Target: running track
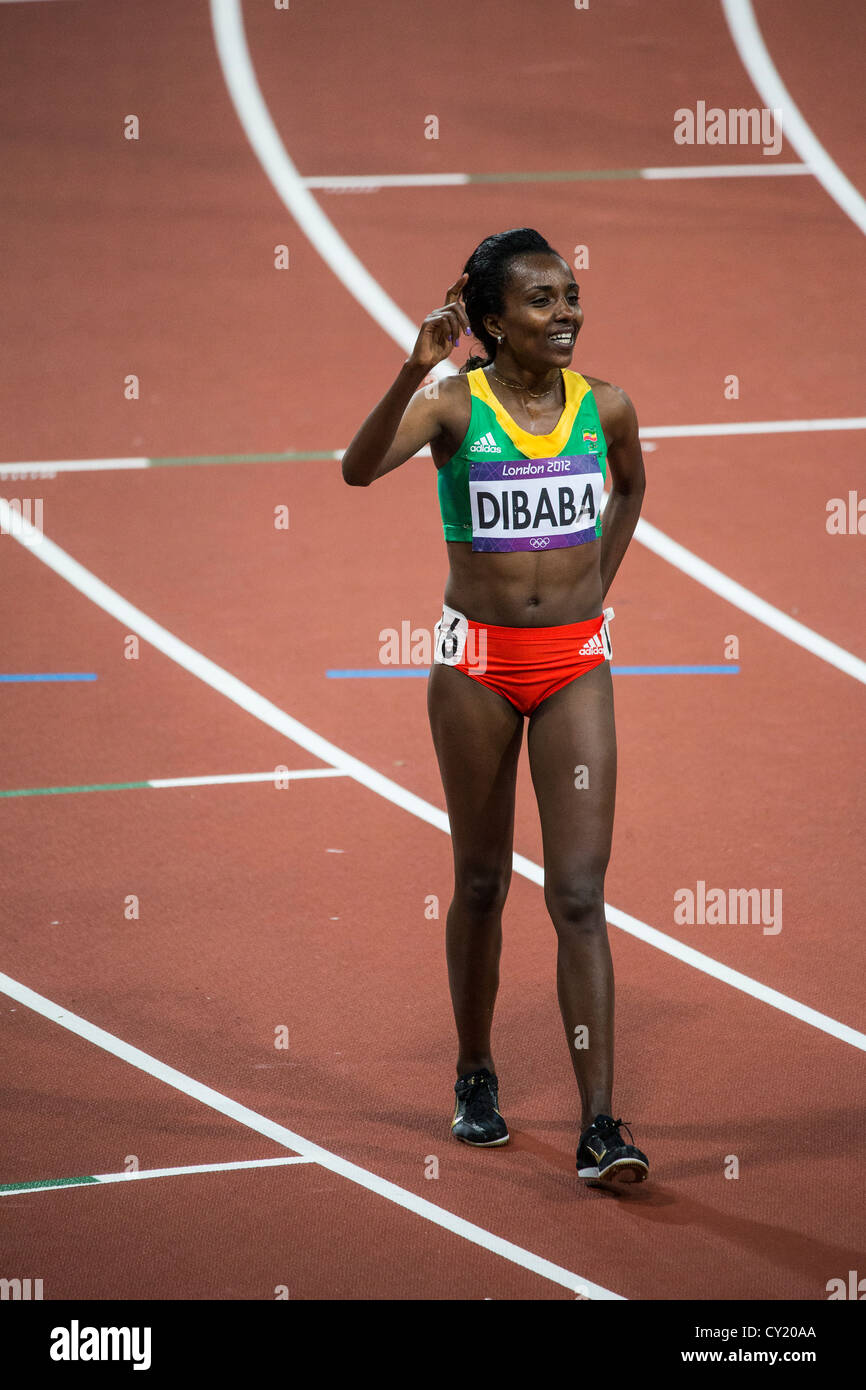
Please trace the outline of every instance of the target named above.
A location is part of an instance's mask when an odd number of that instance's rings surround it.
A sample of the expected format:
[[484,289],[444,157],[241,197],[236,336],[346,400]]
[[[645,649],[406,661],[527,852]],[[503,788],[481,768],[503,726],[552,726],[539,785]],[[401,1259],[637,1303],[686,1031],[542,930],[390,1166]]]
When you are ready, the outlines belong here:
[[[206,2],[3,4],[4,73],[5,461],[298,455],[291,460],[78,471],[2,485],[4,497],[41,496],[48,545],[0,537],[2,673],[95,672],[96,682],[1,684],[5,790],[336,768],[343,774],[267,782],[3,797],[3,1184],[140,1170],[303,1157],[307,1162],[3,1194],[3,1271],[43,1278],[46,1298],[273,1299],[423,1299],[824,1299],[827,1280],[862,1267],[865,1223],[856,1172],[862,1139],[862,679],[783,635],[636,540],[613,589],[615,664],[723,663],[726,638],[739,637],[739,674],[615,680],[620,759],[617,829],[607,887],[618,996],[617,1105],[652,1158],[654,1181],[622,1201],[577,1188],[573,1085],[554,997],[554,939],[539,890],[540,835],[527,767],[521,766],[514,848],[522,858],[509,895],[495,1053],[514,1142],[502,1153],[476,1154],[448,1140],[454,1046],[441,941],[452,871],[421,680],[328,680],[327,669],[376,667],[381,629],[434,624],[446,574],[430,459],[415,460],[370,490],[346,489],[333,457],[399,367],[402,349],[329,269],[276,194],[240,126],[217,54]],[[578,368],[626,385],[645,427],[860,417],[864,401],[854,366],[864,282],[864,234],[814,176],[516,181],[511,174],[762,162],[761,150],[675,146],[676,107],[761,105],[716,2],[595,3],[585,12],[498,3],[358,6],[345,0],[280,12],[246,1],[250,58],[273,122],[302,176],[471,172],[498,176],[462,186],[315,192],[320,207],[372,277],[415,324],[442,296],[469,250],[492,229],[530,223],[560,248],[590,247]],[[733,581],[862,662],[862,536],[826,534],[826,501],[865,488],[862,428],[663,438],[647,456],[646,521]],[[866,191],[866,165],[855,127],[865,33],[859,6],[828,0],[818,26],[806,0],[757,0],[756,15],[778,70],[810,129],[856,188]],[[697,885],[782,889],[784,927],[676,925],[672,895]],[[70,583],[66,555],[109,588],[102,607]],[[137,620],[124,601],[150,620],[137,661],[123,656]],[[272,706],[245,694],[170,641],[183,642]],[[833,1144],[833,1184],[816,1185],[813,1160]],[[625,916],[665,935],[666,950],[623,929]],[[713,973],[671,953],[679,942],[715,962]],[[127,374],[140,377],[141,399],[123,399]],[[140,117],[139,141],[121,135],[128,113]],[[744,992],[730,971],[760,983],[764,997]],[[289,246],[290,269],[274,270],[275,245]],[[423,138],[428,114],[439,116],[439,140]]]

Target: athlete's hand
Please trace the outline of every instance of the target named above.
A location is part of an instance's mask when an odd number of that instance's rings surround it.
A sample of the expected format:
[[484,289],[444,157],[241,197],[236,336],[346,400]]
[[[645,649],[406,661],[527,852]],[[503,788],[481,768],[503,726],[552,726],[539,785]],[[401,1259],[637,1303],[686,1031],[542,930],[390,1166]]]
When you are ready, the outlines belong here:
[[449,355],[458,342],[463,331],[469,331],[469,323],[461,296],[464,287],[469,277],[465,272],[447,291],[445,305],[433,310],[423,321],[409,360],[410,364],[428,371]]

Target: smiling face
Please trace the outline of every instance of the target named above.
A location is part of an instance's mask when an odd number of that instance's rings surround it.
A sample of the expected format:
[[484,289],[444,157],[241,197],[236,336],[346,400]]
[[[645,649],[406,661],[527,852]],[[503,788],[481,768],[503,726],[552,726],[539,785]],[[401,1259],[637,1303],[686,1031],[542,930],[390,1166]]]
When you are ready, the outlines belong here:
[[504,292],[504,306],[501,314],[484,316],[485,327],[495,336],[505,334],[500,349],[518,365],[529,371],[542,372],[551,368],[565,366],[570,362],[576,338],[583,321],[583,313],[579,303],[578,289],[569,266],[558,256],[545,253],[532,253],[519,255],[510,264]]

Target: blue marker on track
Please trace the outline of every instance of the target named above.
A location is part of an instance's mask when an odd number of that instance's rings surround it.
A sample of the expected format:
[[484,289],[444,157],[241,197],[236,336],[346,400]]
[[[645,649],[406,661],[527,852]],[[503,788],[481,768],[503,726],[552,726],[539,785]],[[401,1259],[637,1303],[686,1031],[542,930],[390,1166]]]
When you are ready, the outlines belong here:
[[0,674],[0,682],[10,683],[25,682],[57,682],[80,681],[94,681],[98,679],[97,673],[68,672],[62,673],[40,673]]

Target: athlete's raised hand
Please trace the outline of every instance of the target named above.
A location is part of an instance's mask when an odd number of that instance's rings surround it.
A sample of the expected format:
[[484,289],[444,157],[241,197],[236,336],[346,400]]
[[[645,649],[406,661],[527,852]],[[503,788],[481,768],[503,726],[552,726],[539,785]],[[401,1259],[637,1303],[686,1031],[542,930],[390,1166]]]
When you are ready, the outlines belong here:
[[414,366],[423,367],[427,372],[449,355],[458,342],[463,331],[469,331],[469,324],[462,298],[462,291],[469,277],[465,272],[447,291],[445,304],[429,313],[423,321],[409,360]]

